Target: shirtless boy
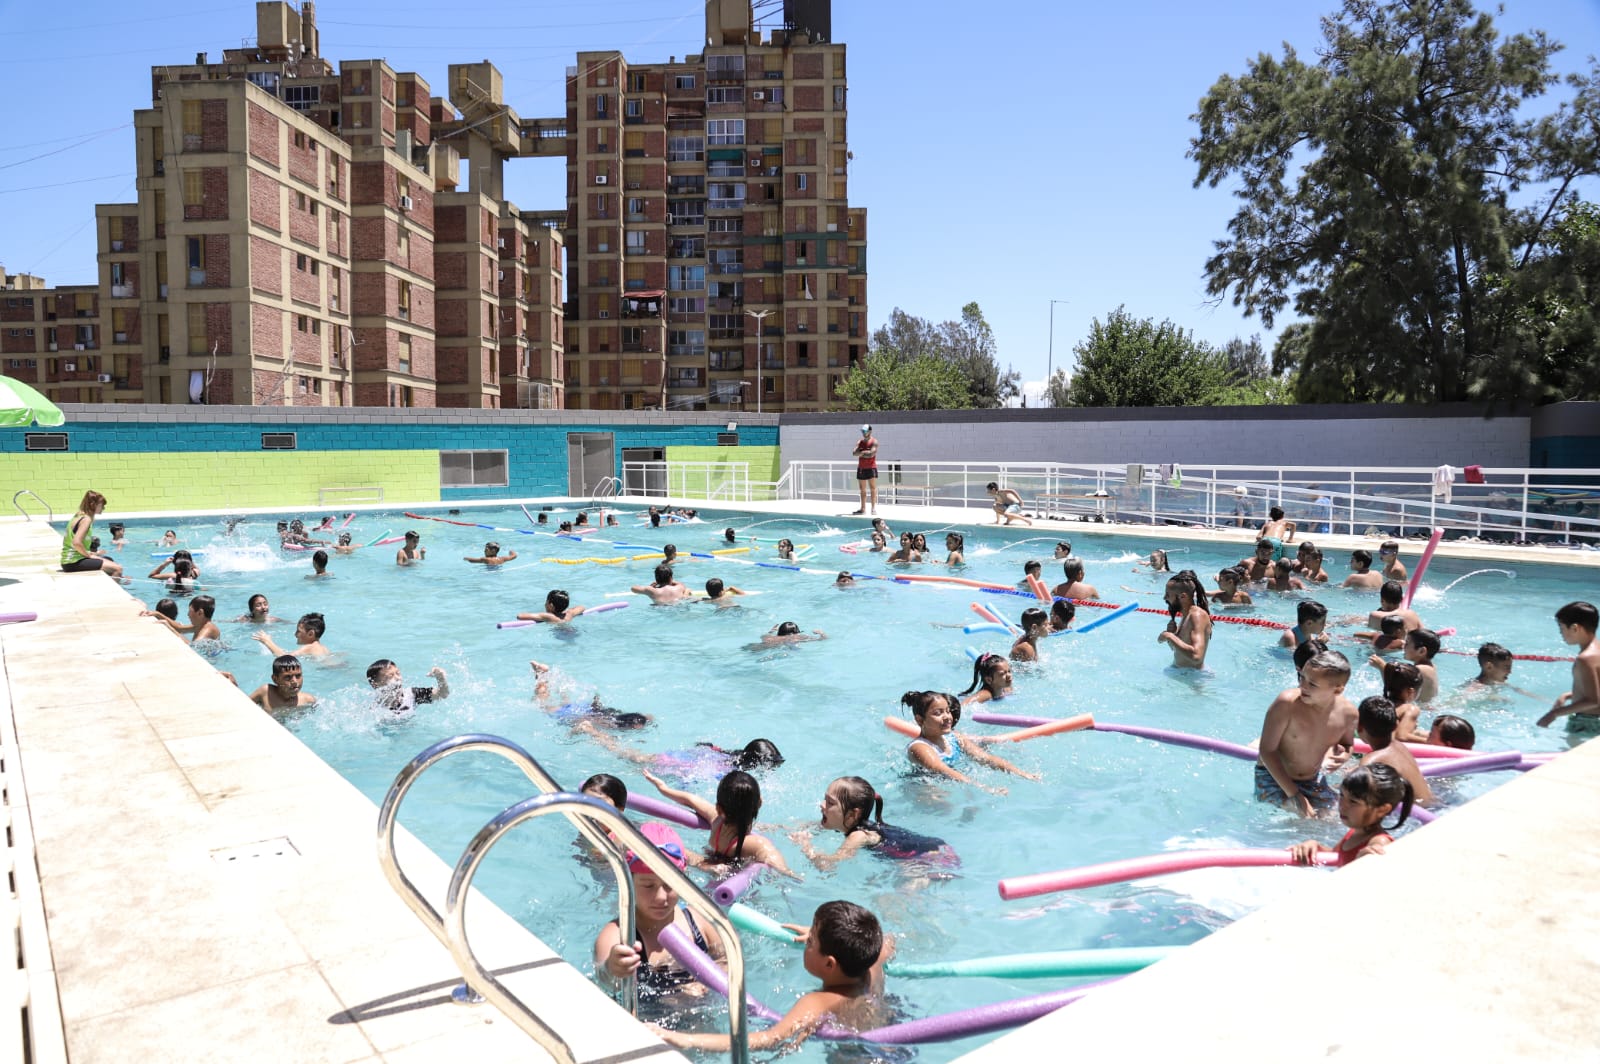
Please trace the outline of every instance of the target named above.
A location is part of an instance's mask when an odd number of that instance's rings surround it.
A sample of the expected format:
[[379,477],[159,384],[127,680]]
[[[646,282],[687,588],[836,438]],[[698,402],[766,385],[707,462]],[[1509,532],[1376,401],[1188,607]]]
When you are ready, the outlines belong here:
[[1351,673],[1350,662],[1338,651],[1327,651],[1312,657],[1300,671],[1300,685],[1280,692],[1265,714],[1259,746],[1259,759],[1254,767],[1256,800],[1279,803],[1303,816],[1311,816],[1318,809],[1331,809],[1337,804],[1338,794],[1322,776],[1324,758],[1335,747],[1352,745],[1359,712],[1343,694]]
[[302,690],[303,676],[301,663],[295,656],[285,654],[275,658],[271,671],[271,682],[260,686],[250,696],[251,700],[268,712],[316,705],[316,697]]
[[1192,572],[1186,570],[1168,580],[1165,590],[1165,599],[1171,618],[1165,630],[1158,637],[1158,642],[1168,643],[1172,650],[1174,667],[1196,669],[1203,668],[1212,625],[1204,594]]
[[514,560],[519,556],[514,549],[507,554],[501,556],[499,543],[487,542],[484,547],[482,556],[477,557],[465,556],[464,560],[470,563],[484,565],[492,568]]
[[[743,589],[727,586],[722,579],[713,577],[707,580],[705,587],[706,600],[720,607],[734,606],[739,605],[732,599],[748,594]],[[841,574],[842,577],[849,574]]]
[[[1417,667],[1421,678],[1417,702],[1430,702],[1438,694],[1438,675],[1433,660],[1439,651],[1441,644],[1437,634],[1425,628],[1420,628],[1405,634],[1402,649],[1404,659]],[[1375,654],[1369,658],[1369,664],[1382,672],[1387,662],[1379,655]]]
[[176,632],[190,634],[192,644],[201,640],[220,640],[221,636],[220,630],[213,620],[215,609],[215,598],[209,595],[198,595],[190,600],[188,608],[189,624],[181,625],[162,615],[162,619]]
[[1547,727],[1561,716],[1569,716],[1568,730],[1600,731],[1600,644],[1596,640],[1596,631],[1600,624],[1600,610],[1588,602],[1576,601],[1563,606],[1555,615],[1563,643],[1581,648],[1572,666],[1572,689],[1558,698],[1550,710],[1537,721],[1538,726]]
[[541,623],[565,623],[585,613],[585,607],[571,605],[568,592],[561,589],[553,589],[547,595],[543,612],[518,613],[517,620],[529,620]]
[[1296,523],[1285,518],[1285,514],[1281,507],[1274,506],[1269,509],[1269,520],[1263,523],[1258,534],[1258,539],[1267,539],[1274,543],[1274,560],[1282,560],[1286,554],[1284,543],[1292,542],[1297,529]]
[[690,597],[690,592],[686,585],[674,579],[672,567],[664,563],[657,566],[654,572],[654,582],[649,585],[635,585],[630,588],[631,592],[649,597],[654,604],[661,605],[673,604]]
[[1352,552],[1349,565],[1352,573],[1344,579],[1341,586],[1345,588],[1374,589],[1381,587],[1384,580],[1382,573],[1372,571],[1371,567],[1373,559],[1370,551],[1359,549]]
[[1100,598],[1097,588],[1085,581],[1085,569],[1081,559],[1074,557],[1063,561],[1064,581],[1053,589],[1051,596],[1079,600],[1096,600]]
[[396,559],[396,565],[407,566],[426,559],[426,548],[420,547],[420,535],[414,531],[407,531],[404,535],[404,541],[401,547],[397,550]]
[[1403,743],[1394,741],[1398,723],[1395,707],[1390,700],[1381,696],[1371,696],[1362,701],[1358,709],[1358,737],[1371,746],[1372,752],[1361,757],[1361,765],[1387,764],[1412,785],[1415,802],[1427,804],[1433,802],[1433,793],[1415,757]]
[[1386,580],[1380,588],[1380,607],[1368,614],[1366,628],[1376,632],[1382,630],[1381,622],[1386,617],[1399,617],[1403,622],[1406,634],[1423,627],[1423,622],[1415,612],[1404,605],[1404,588],[1398,581]]
[[1380,545],[1379,555],[1382,578],[1387,581],[1405,581],[1408,575],[1406,566],[1399,559],[1399,545],[1397,541],[1387,540]]
[[[325,618],[319,613],[307,613],[298,620],[295,631],[296,651],[298,655],[318,657],[325,656],[332,652],[319,641],[326,630]],[[275,655],[282,656],[289,653],[278,646],[265,631],[254,632],[252,638],[261,643]]]
[[1015,521],[1020,521],[1031,528],[1032,522],[1022,514],[1023,500],[1016,490],[1008,487],[1002,488],[995,482],[989,482],[986,487],[986,492],[992,497],[995,516],[994,524],[1004,524],[1009,525]]

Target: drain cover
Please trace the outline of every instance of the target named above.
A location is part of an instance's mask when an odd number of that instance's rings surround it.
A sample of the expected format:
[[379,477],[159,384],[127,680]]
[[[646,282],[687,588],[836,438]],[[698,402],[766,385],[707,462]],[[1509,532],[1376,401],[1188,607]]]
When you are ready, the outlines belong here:
[[268,859],[299,856],[299,852],[287,837],[278,837],[233,847],[213,850],[211,856],[218,864],[242,863],[257,859]]

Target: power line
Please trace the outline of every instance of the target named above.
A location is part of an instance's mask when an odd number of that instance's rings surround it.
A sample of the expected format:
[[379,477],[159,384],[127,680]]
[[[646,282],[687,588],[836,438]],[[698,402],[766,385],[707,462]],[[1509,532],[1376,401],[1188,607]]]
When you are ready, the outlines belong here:
[[124,173],[109,175],[105,175],[98,177],[78,179],[73,181],[53,182],[49,184],[5,189],[0,189],[0,195],[54,188],[85,183],[123,178],[130,175]]
[[[92,28],[132,25],[158,21],[166,21],[191,18],[202,15],[235,12],[237,8],[210,9],[112,21],[94,20]],[[82,22],[68,26],[42,27],[31,27],[26,29],[0,31],[0,38],[46,33],[82,35],[87,28]]]
[[57,144],[62,142],[114,131],[125,127],[127,123],[107,129],[38,141],[25,144],[0,146],[0,152],[5,152],[30,149],[36,147],[52,144]]
[[129,127],[131,123],[126,124],[88,136],[74,143],[24,159],[0,165],[0,171],[29,163],[41,159],[63,153],[92,142],[100,138]]

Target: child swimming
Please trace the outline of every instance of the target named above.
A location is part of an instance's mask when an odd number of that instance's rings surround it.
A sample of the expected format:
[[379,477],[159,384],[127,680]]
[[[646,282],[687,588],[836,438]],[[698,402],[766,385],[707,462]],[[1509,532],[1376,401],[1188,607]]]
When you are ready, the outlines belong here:
[[517,619],[534,621],[540,623],[564,624],[585,613],[585,607],[571,605],[569,593],[563,589],[552,589],[547,594],[543,611],[521,613],[517,614]]
[[1004,794],[1006,790],[977,783],[958,768],[969,760],[976,764],[1014,774],[1030,780],[1039,780],[1039,776],[1021,769],[1008,761],[986,751],[978,740],[954,732],[960,718],[961,705],[958,697],[935,691],[908,691],[902,697],[901,704],[910,710],[921,731],[907,747],[907,758],[918,768],[958,782],[973,784],[997,794]]
[[1012,693],[1012,671],[1009,662],[1001,655],[986,653],[980,655],[974,662],[972,683],[962,693],[961,705],[998,700]]
[[[1290,852],[1298,864],[1310,864],[1317,852],[1337,853],[1337,866],[1342,867],[1360,857],[1383,853],[1393,839],[1392,832],[1400,827],[1410,815],[1414,800],[1411,786],[1389,765],[1360,766],[1345,776],[1338,797],[1339,819],[1350,829],[1333,848],[1310,840],[1293,845]],[[1401,811],[1393,826],[1383,826],[1382,821],[1397,805]]]
[[1217,575],[1218,589],[1207,593],[1213,604],[1236,606],[1249,606],[1254,601],[1241,585],[1245,582],[1245,575],[1239,568],[1229,566],[1220,570]]
[[844,839],[832,854],[819,852],[811,842],[811,832],[803,830],[791,832],[790,837],[799,847],[803,855],[824,872],[865,849],[883,859],[913,861],[950,867],[959,866],[959,858],[943,840],[885,823],[882,817],[883,799],[866,779],[855,776],[837,778],[829,785],[820,805],[822,830],[842,832]]
[[687,861],[698,869],[743,860],[758,861],[795,878],[801,878],[790,871],[781,853],[769,839],[752,831],[762,804],[759,782],[747,772],[737,769],[728,773],[719,781],[715,804],[689,792],[671,786],[647,770],[642,775],[667,798],[693,811],[710,826],[705,855],[687,854]]
[[1038,657],[1037,649],[1039,640],[1050,633],[1049,615],[1043,610],[1032,606],[1023,612],[1020,619],[1022,633],[1016,640],[1010,650],[1010,658],[1014,661],[1037,661]]

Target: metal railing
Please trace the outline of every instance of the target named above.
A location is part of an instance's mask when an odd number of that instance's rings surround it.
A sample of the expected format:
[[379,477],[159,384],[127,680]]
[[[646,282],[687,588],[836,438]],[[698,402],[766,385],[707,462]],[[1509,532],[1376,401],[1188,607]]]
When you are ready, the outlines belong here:
[[18,500],[25,495],[33,497],[43,505],[47,512],[47,521],[52,524],[54,520],[53,509],[45,500],[30,489],[21,489],[13,495],[13,505],[27,520],[31,521],[31,515],[20,504]]
[[749,478],[749,462],[671,462],[653,461],[623,463],[623,472],[628,494],[632,496],[693,499],[734,503],[774,498],[768,485],[758,492]]
[[[1022,493],[1028,510],[1047,516],[1130,523],[1241,527],[1260,524],[1271,506],[1278,506],[1307,533],[1411,535],[1442,526],[1449,534],[1512,542],[1600,543],[1600,469],[1481,468],[1473,484],[1458,478],[1436,487],[1432,468],[1402,467],[1130,466],[1002,463],[879,462],[881,501],[984,509],[993,506],[983,487],[991,480]],[[858,497],[854,462],[791,462],[779,498],[852,501]]]
[[[492,1003],[559,1062],[577,1064],[569,1044],[478,961],[466,931],[466,904],[476,872],[496,842],[526,820],[552,813],[565,815],[609,863],[617,884],[619,941],[633,942],[636,938],[633,878],[626,857],[629,851],[676,892],[691,912],[716,928],[725,946],[729,980],[729,1012],[734,1061],[748,1064],[748,1024],[743,953],[736,927],[714,902],[610,804],[564,790],[528,752],[509,740],[485,734],[465,734],[435,743],[414,757],[397,775],[380,808],[377,837],[379,864],[392,888],[435,937],[448,948],[465,981],[451,993],[457,1004]],[[542,794],[514,803],[484,825],[472,838],[453,869],[442,918],[400,867],[394,842],[399,810],[405,796],[423,772],[447,757],[466,751],[486,751],[514,763]],[[637,1011],[637,981],[631,977],[619,986],[619,1002],[632,1013]]]

